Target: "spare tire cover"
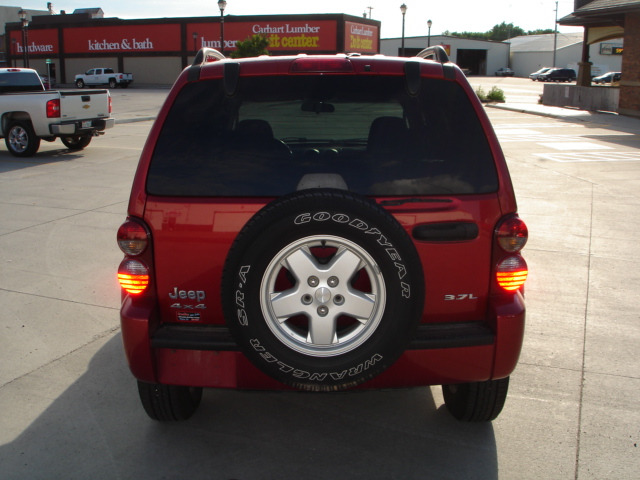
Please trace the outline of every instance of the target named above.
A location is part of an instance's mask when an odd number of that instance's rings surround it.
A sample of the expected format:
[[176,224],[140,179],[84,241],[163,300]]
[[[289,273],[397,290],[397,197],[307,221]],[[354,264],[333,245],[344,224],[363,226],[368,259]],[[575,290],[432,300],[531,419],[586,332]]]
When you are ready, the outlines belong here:
[[350,192],[331,189],[316,189],[299,192],[277,199],[255,214],[237,236],[227,257],[223,273],[222,300],[226,321],[231,332],[244,354],[262,371],[285,384],[304,390],[326,391],[350,388],[376,376],[391,365],[404,351],[420,320],[424,299],[424,281],[421,263],[410,236],[393,217],[374,202]]

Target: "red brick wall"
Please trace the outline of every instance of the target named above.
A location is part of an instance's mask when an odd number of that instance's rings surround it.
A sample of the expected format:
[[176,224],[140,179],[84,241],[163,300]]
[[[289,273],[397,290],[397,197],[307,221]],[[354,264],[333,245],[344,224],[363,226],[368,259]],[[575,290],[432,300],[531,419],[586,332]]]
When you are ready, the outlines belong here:
[[622,62],[622,69],[623,75],[620,90],[619,113],[630,115],[640,116],[640,13],[634,13],[625,15],[625,25],[624,50]]

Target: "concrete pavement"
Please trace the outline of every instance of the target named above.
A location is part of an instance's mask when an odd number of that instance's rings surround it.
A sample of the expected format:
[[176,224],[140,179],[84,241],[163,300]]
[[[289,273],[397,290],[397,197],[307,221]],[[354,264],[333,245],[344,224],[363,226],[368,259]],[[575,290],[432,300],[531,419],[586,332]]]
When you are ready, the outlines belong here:
[[[490,425],[469,425],[454,421],[447,413],[438,387],[393,391],[314,394],[206,390],[201,409],[187,422],[165,426],[148,420],[140,406],[134,382],[125,363],[118,326],[119,289],[114,274],[122,256],[115,243],[115,233],[126,214],[127,199],[138,156],[154,116],[169,90],[131,90],[114,90],[115,128],[82,152],[68,153],[59,142],[45,145],[34,159],[16,159],[0,148],[0,296],[3,307],[0,318],[0,479],[168,478],[239,479],[337,478],[388,479],[398,478],[565,479],[635,478],[640,465],[640,359],[640,295],[640,258],[635,247],[640,230],[640,156],[640,119],[551,108],[551,118],[533,104],[527,116],[505,106],[487,107],[510,165],[521,214],[529,226],[530,240],[524,252],[531,272],[527,287],[528,320],[522,359],[513,377],[504,413]],[[594,152],[606,152],[610,161],[582,161]],[[577,150],[559,150],[571,142]]]

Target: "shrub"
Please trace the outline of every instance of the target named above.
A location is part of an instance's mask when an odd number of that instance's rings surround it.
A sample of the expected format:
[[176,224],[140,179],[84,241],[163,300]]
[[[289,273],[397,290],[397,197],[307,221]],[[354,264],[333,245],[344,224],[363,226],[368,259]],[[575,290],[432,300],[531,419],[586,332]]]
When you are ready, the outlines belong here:
[[475,92],[481,102],[486,102],[487,100],[487,96],[482,87],[479,87]]
[[488,101],[504,103],[505,102],[505,98],[504,91],[499,88],[495,87],[494,85],[487,95],[487,97]]

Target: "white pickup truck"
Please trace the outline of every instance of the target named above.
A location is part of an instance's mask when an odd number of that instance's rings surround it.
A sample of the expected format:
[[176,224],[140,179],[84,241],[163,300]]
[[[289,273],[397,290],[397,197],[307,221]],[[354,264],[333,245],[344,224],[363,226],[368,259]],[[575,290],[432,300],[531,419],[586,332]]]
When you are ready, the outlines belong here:
[[82,88],[86,85],[87,86],[108,85],[111,89],[118,87],[126,88],[129,84],[133,82],[133,74],[129,73],[118,73],[110,68],[93,68],[82,74],[75,75],[75,84],[77,88]]
[[83,92],[76,90],[45,90],[40,78],[35,70],[22,68],[0,68],[0,138],[4,137],[7,148],[13,156],[26,157],[34,155],[39,148],[41,140],[52,141],[59,137],[66,147],[72,150],[79,150],[85,148],[94,136],[103,134],[105,129],[113,127],[116,120],[110,117],[112,108],[110,93],[106,90],[96,90],[89,92]]

